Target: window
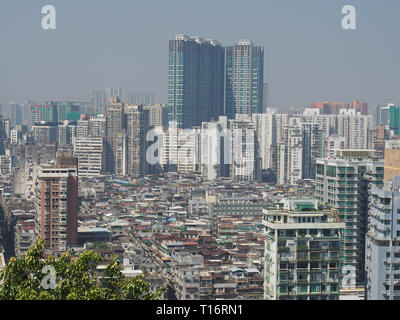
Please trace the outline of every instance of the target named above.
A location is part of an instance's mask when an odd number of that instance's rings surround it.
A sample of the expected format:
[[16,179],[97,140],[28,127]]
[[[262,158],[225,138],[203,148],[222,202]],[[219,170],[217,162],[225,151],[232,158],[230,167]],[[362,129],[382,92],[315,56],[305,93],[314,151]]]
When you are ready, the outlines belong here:
[[324,174],[324,165],[322,164],[317,164],[316,167],[317,174],[322,175]]

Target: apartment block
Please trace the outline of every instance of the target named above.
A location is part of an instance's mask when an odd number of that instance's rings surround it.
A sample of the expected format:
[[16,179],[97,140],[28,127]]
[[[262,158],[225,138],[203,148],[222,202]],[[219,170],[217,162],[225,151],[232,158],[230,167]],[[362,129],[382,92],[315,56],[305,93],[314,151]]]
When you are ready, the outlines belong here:
[[319,208],[318,201],[313,198],[284,198],[279,203],[277,208],[263,208],[264,217],[263,224],[265,228],[265,238],[264,298],[270,300],[339,300],[340,274],[341,270],[339,265],[340,257],[340,245],[343,235],[344,223],[339,223],[339,218],[334,211]]
[[400,176],[396,176],[389,180],[385,188],[372,186],[370,195],[369,210],[369,225],[366,240],[366,271],[367,275],[366,290],[366,298],[369,300],[400,300]]
[[42,165],[38,174],[36,190],[36,205],[38,233],[42,239],[44,239],[49,249],[59,252],[65,252],[69,246],[76,245],[77,241],[78,187],[78,170],[76,166],[53,165]]
[[78,171],[79,177],[95,177],[100,175],[105,170],[105,166],[106,158],[105,154],[103,138],[99,137],[78,137],[74,139],[74,156],[78,158]]
[[373,160],[368,156],[372,153],[367,150],[342,150],[332,159],[317,159],[315,193],[317,199],[323,204],[334,208],[340,218],[340,221],[345,223],[344,237],[341,250],[342,254],[341,267],[346,266],[351,274],[349,281],[357,286],[363,286],[365,282],[365,238],[367,230],[368,202],[368,193],[371,185],[383,186],[383,162]]

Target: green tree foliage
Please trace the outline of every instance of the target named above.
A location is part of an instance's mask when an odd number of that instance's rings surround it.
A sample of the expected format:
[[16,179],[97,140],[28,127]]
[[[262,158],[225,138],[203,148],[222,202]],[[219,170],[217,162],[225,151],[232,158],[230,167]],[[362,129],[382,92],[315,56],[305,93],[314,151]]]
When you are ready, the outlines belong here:
[[[133,278],[124,277],[118,258],[114,256],[112,260],[107,266],[102,276],[98,277],[97,266],[102,259],[100,255],[90,250],[84,251],[74,258],[70,252],[65,253],[56,260],[53,256],[43,259],[44,240],[39,240],[20,258],[11,258],[4,269],[0,273],[0,300],[158,300],[166,289],[162,288],[152,292],[150,283],[143,280],[142,276],[137,276]],[[55,288],[45,288],[43,281],[51,277],[45,278],[49,273],[42,272],[44,266],[53,266],[56,273]]]

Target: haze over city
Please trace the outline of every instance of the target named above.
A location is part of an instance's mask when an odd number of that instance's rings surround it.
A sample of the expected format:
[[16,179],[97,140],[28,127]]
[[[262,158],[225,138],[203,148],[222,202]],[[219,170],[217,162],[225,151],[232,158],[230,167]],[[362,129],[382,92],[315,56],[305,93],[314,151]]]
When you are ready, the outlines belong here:
[[252,319],[269,313],[274,300],[400,300],[400,156],[399,29],[400,2],[364,0],[170,0],[122,1],[0,0],[0,306],[3,300],[134,300],[134,308],[149,315],[191,318],[198,316],[245,316]]
[[[122,87],[124,97],[127,92],[154,92],[158,103],[167,103],[168,41],[174,34],[186,34],[219,41],[223,46],[232,45],[240,39],[250,39],[265,48],[264,80],[269,83],[270,105],[283,109],[293,106],[303,106],[315,101],[351,101],[355,99],[367,101],[371,106],[399,101],[398,84],[399,63],[397,63],[400,46],[396,36],[399,29],[400,2],[393,0],[385,1],[384,5],[377,1],[271,1],[138,1],[50,1],[19,1],[3,0],[0,4],[0,40],[2,44],[0,59],[0,103],[6,104],[11,101],[36,100],[64,100],[68,97],[90,98],[93,90],[109,87]],[[45,31],[41,28],[41,7],[47,4],[54,5],[57,10],[57,30]],[[357,30],[343,30],[341,26],[341,7],[347,4],[354,5],[357,11]]]

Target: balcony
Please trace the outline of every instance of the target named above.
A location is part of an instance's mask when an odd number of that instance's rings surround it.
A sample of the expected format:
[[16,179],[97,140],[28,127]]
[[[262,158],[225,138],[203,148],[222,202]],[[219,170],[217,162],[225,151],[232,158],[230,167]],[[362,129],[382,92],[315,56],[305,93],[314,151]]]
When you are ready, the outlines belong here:
[[309,250],[309,247],[307,246],[298,246],[295,248],[299,251],[304,250],[305,251]]
[[307,278],[299,278],[301,279],[297,279],[297,283],[308,283],[309,282]]

